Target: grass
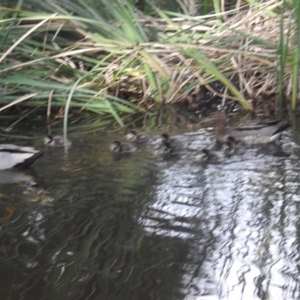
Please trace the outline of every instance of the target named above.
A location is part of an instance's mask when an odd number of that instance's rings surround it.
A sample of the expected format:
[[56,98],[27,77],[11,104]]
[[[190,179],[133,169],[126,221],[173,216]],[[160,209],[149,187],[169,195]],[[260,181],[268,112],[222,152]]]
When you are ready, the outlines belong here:
[[[66,131],[69,111],[83,109],[98,114],[100,118],[109,115],[122,127],[126,125],[124,121],[128,115],[147,112],[155,107],[186,101],[201,86],[223,98],[225,103],[238,102],[243,109],[249,110],[264,106],[261,99],[274,95],[281,95],[281,99],[292,99],[291,108],[295,109],[299,99],[298,65],[299,59],[299,4],[294,0],[288,2],[270,1],[250,1],[227,12],[220,6],[218,1],[214,2],[214,13],[193,16],[191,11],[195,11],[196,6],[184,7],[182,2],[178,1],[181,13],[159,9],[149,1],[143,1],[144,5],[151,14],[146,15],[131,5],[130,1],[100,1],[97,8],[88,5],[86,1],[63,1],[57,2],[19,1],[16,7],[1,7],[0,32],[2,43],[0,61],[0,84],[2,88],[0,94],[0,113],[13,106],[29,106],[34,108],[48,105],[48,120],[55,119],[53,113],[59,108],[63,107],[65,116],[64,126]],[[215,90],[212,84],[216,81],[220,82],[225,89]],[[200,11],[207,12],[209,7],[207,3]],[[278,105],[283,106],[284,101],[280,100]],[[289,16],[293,10],[293,19]]]

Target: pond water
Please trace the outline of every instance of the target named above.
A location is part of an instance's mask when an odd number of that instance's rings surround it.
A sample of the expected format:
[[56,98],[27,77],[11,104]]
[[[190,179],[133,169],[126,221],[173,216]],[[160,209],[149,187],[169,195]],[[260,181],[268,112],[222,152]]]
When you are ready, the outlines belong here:
[[[62,149],[45,149],[45,154],[25,174],[38,183],[37,187],[28,187],[21,184],[2,184],[0,196],[0,253],[1,299],[32,300],[51,299],[103,299],[107,300],[126,299],[186,299],[190,300],[249,299],[295,300],[300,298],[300,261],[299,257],[300,221],[300,153],[299,140],[293,136],[292,131],[286,131],[277,148],[272,146],[250,148],[242,155],[232,157],[222,164],[201,164],[195,160],[196,153],[213,143],[213,133],[209,128],[180,134],[178,138],[187,150],[181,156],[166,160],[155,154],[155,142],[139,147],[138,154],[115,161],[107,150],[110,142],[121,137],[117,134],[111,136],[101,133],[70,136],[74,145],[66,155]],[[42,138],[35,140],[35,145],[42,147]]]

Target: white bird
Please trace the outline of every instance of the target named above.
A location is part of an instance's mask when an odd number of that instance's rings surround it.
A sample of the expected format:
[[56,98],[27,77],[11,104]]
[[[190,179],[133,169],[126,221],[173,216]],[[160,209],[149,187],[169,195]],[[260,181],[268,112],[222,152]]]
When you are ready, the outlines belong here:
[[26,147],[10,144],[0,144],[0,170],[2,170],[14,168],[24,168],[28,167],[37,159],[44,153],[32,147]]

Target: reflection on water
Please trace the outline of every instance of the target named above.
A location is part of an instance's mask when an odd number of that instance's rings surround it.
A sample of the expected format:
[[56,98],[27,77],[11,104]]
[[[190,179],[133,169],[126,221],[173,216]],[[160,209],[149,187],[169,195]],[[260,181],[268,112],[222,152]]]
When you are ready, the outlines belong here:
[[281,150],[259,147],[247,149],[245,154],[231,158],[223,164],[213,165],[201,165],[193,160],[197,151],[209,145],[211,133],[201,130],[194,133],[186,133],[179,138],[189,150],[178,159],[165,160],[153,155],[154,144],[140,146],[139,154],[117,160],[113,160],[107,148],[111,141],[120,138],[92,135],[73,139],[73,146],[65,156],[62,149],[46,149],[46,153],[34,166],[35,174],[34,178],[39,184],[39,189],[47,192],[51,201],[34,203],[29,201],[23,185],[1,185],[0,203],[2,209],[10,205],[16,208],[11,218],[0,220],[1,299],[194,299],[200,300],[231,299],[299,299],[299,240],[300,196],[299,167],[300,147],[286,134],[281,142]]
[[31,185],[34,185],[34,177],[28,173],[30,173],[30,171],[16,170],[0,170],[0,184],[6,184],[23,183],[27,183]]

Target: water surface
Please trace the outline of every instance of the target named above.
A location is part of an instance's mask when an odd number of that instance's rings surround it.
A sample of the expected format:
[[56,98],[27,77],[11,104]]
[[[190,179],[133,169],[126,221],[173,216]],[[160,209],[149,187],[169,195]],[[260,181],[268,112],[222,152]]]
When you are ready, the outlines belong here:
[[[201,129],[195,132],[188,132],[177,136],[186,150],[180,157],[165,160],[155,153],[155,143],[140,147],[138,154],[115,161],[108,151],[109,143],[121,136],[99,133],[72,136],[73,146],[66,155],[62,149],[45,149],[45,154],[26,174],[34,178],[38,186],[29,188],[20,183],[1,185],[0,203],[2,210],[0,225],[1,299],[110,299],[184,299],[203,300],[232,299],[250,299],[295,300],[300,298],[299,271],[300,166],[299,162],[300,152],[299,141],[288,131],[279,143],[280,147],[258,147],[247,149],[245,154],[233,157],[221,164],[202,164],[195,160],[199,150],[213,143],[212,131]],[[34,143],[42,147],[41,138]]]

